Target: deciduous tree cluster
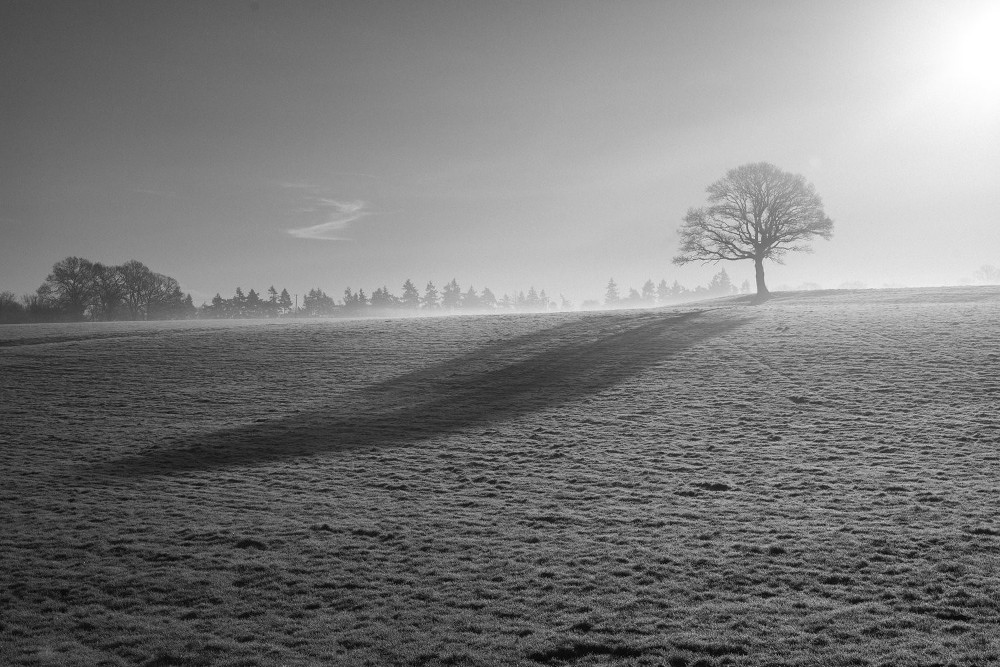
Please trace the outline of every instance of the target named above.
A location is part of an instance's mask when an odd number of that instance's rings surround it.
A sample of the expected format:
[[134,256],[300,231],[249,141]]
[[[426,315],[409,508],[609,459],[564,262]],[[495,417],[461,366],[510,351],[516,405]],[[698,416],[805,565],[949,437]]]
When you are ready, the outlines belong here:
[[0,293],[0,322],[38,322],[179,319],[193,316],[197,312],[190,295],[184,293],[174,278],[154,272],[142,263],[134,259],[117,266],[107,265],[78,257],[68,257],[52,265],[52,270],[34,294],[26,295],[19,300],[10,292]]

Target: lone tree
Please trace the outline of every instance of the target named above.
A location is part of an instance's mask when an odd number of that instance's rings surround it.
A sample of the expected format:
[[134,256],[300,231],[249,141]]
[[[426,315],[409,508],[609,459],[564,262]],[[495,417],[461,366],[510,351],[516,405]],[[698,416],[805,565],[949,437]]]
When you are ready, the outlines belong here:
[[763,261],[769,259],[781,264],[783,255],[789,251],[812,252],[808,242],[814,235],[828,240],[832,235],[833,221],[824,214],[821,198],[802,176],[784,172],[766,161],[736,167],[707,188],[709,206],[689,210],[679,231],[681,237],[680,252],[672,261],[679,265],[697,261],[703,263],[750,259],[754,261],[756,277],[757,297],[761,300],[769,295],[765,284]]

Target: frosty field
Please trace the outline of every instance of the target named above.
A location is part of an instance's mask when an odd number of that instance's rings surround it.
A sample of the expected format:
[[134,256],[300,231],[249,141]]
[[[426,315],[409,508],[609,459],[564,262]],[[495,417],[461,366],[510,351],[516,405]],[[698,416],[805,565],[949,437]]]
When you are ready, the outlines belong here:
[[0,326],[0,664],[8,665],[985,665],[1000,662],[1000,287],[780,294],[762,307],[733,298],[678,309],[417,319]]

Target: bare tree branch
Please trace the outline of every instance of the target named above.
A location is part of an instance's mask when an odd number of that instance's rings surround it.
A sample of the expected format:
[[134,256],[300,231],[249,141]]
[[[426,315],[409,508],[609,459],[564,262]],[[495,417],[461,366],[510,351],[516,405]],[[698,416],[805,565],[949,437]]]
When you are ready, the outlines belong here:
[[680,265],[692,262],[710,263],[751,259],[755,262],[758,296],[767,295],[762,263],[765,258],[780,263],[787,252],[812,252],[809,243],[813,237],[832,238],[833,222],[824,212],[821,199],[812,186],[802,176],[784,172],[770,163],[760,162],[743,165],[732,170],[707,188],[709,206],[688,211],[680,228],[680,252],[672,261]]

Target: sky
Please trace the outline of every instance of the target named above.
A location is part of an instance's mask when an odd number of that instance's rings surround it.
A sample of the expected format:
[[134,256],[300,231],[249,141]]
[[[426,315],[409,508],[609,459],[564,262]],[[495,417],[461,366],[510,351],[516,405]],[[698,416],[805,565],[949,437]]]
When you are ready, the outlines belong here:
[[400,291],[403,280],[490,288],[498,295],[536,287],[577,302],[601,298],[612,276],[623,290],[661,279],[694,287],[724,267],[737,284],[754,276],[750,262],[675,266],[679,228],[687,209],[706,204],[705,188],[736,165],[766,160],[813,183],[835,225],[833,238],[766,268],[769,288],[961,284],[984,264],[1000,265],[1000,47],[1000,0],[784,2],[507,0],[310,2],[276,1],[2,0],[0,15],[0,290],[33,293],[55,262],[72,254],[113,265],[134,258],[178,280],[197,302],[272,285],[298,295],[317,287],[338,298],[346,287]]

